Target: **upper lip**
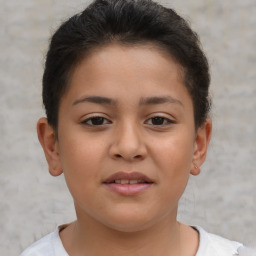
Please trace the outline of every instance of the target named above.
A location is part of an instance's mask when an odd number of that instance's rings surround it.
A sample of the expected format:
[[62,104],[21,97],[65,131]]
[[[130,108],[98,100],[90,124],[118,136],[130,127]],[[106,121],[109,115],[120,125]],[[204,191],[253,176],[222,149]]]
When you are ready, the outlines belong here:
[[148,177],[144,174],[137,172],[117,172],[110,176],[106,179],[105,179],[103,183],[112,183],[116,181],[114,180],[137,180],[144,181],[148,183],[153,183],[153,181]]

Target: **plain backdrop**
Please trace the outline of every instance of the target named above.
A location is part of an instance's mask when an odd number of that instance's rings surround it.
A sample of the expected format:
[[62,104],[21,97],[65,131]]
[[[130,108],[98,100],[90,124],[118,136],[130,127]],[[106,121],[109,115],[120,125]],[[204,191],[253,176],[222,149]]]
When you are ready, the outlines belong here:
[[[212,75],[211,92],[213,100],[212,119],[213,117],[214,132],[207,160],[199,177],[192,177],[180,204],[179,219],[190,224],[202,225],[208,231],[252,245],[256,242],[256,191],[255,187],[256,181],[256,51],[256,0],[169,0],[160,2],[173,7],[188,20],[199,35],[210,62]],[[56,225],[72,221],[75,217],[71,196],[67,190],[63,177],[54,178],[49,175],[46,163],[36,135],[36,122],[44,113],[41,100],[41,81],[45,56],[49,38],[61,21],[85,7],[89,1],[75,0],[9,0],[0,0],[0,50],[0,202],[0,255],[16,256],[31,243],[55,229]]]

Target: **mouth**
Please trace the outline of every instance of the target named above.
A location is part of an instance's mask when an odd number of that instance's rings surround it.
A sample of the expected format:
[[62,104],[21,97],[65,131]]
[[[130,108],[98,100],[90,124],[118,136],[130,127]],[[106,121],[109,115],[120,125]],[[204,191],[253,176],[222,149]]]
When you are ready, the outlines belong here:
[[151,187],[154,183],[150,178],[145,175],[141,173],[135,172],[129,173],[123,172],[119,172],[112,175],[105,180],[104,180],[103,184],[109,189],[113,192],[117,193],[124,196],[130,196],[135,195],[139,193],[141,193]]
[[129,173],[125,172],[118,172],[108,177],[105,181],[104,179],[104,183],[108,184],[112,183],[121,184],[136,184],[149,183],[153,183],[153,180],[152,180],[144,174],[137,172],[133,172]]
[[123,184],[121,185],[128,184],[132,185],[135,184],[149,184],[152,182],[148,182],[144,180],[134,180],[122,179],[120,180],[115,180],[112,182],[107,183],[109,184],[114,183],[119,184]]

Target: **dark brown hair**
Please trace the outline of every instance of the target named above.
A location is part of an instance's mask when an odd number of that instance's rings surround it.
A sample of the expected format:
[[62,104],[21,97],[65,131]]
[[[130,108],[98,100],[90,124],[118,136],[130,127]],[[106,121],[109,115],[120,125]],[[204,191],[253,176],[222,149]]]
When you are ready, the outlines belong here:
[[150,43],[156,44],[173,56],[177,62],[181,65],[184,71],[184,84],[190,94],[193,101],[195,126],[198,127],[204,123],[208,115],[210,108],[210,102],[208,94],[210,79],[208,63],[204,53],[203,54],[197,34],[190,28],[189,24],[172,9],[166,8],[150,0],[96,0],[83,11],[75,15],[63,23],[57,30],[52,37],[46,59],[43,80],[43,100],[49,124],[57,130],[58,120],[58,111],[61,97],[65,92],[68,87],[68,82],[72,74],[72,71],[85,55],[97,47],[106,45],[113,42],[123,44],[133,45],[137,44]]

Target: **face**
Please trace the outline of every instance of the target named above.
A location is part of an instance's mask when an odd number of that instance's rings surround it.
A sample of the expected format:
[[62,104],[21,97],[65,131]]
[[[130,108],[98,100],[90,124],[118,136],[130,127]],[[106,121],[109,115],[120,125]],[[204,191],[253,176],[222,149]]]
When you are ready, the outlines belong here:
[[[80,63],[75,70],[72,77],[69,89],[61,99],[58,123],[58,140],[54,138],[54,133],[47,124],[42,125],[43,121],[38,125],[39,138],[44,148],[51,173],[56,176],[63,171],[69,189],[73,197],[78,218],[90,219],[114,229],[124,231],[133,231],[142,230],[167,219],[171,221],[176,220],[178,202],[186,186],[190,173],[198,174],[195,164],[199,166],[203,161],[208,142],[207,128],[203,127],[196,132],[194,126],[193,103],[183,83],[181,68],[169,56],[153,46],[127,46],[111,45],[94,52]],[[44,143],[47,134],[51,134],[51,139]]]

